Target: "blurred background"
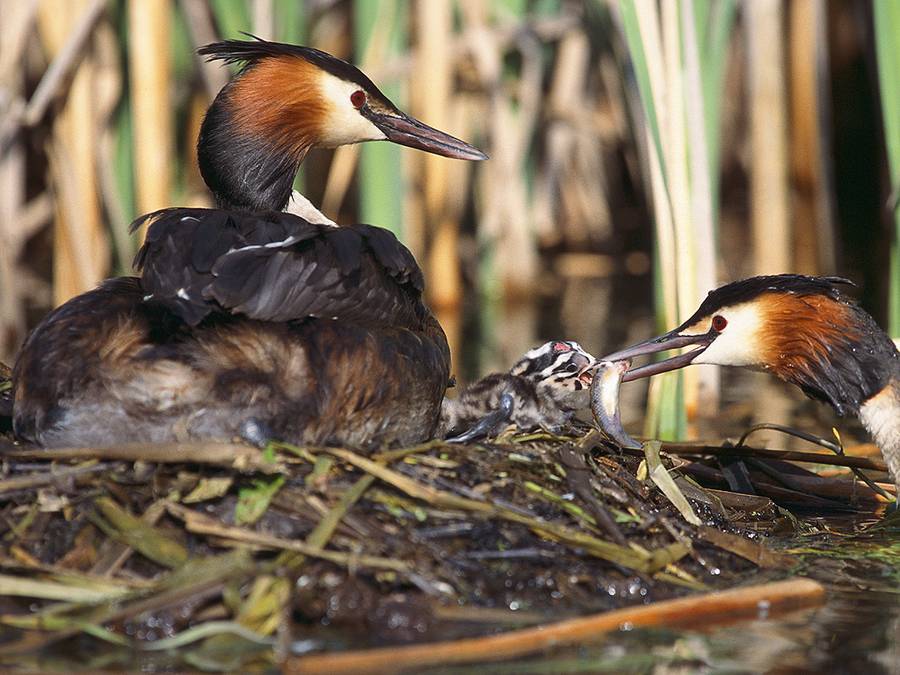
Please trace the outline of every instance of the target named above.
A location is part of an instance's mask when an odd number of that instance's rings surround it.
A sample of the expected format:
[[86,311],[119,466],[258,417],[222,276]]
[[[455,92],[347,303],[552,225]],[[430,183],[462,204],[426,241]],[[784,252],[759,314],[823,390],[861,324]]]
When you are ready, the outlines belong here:
[[[127,232],[130,221],[143,212],[171,205],[212,205],[195,165],[195,140],[205,109],[232,72],[195,56],[197,46],[242,33],[316,47],[358,64],[398,106],[427,123],[470,141],[492,156],[488,163],[457,162],[379,143],[310,153],[296,182],[299,189],[337,223],[368,222],[395,230],[426,269],[430,302],[448,332],[461,382],[503,368],[544,338],[570,338],[598,355],[669,328],[689,316],[709,289],[726,281],[761,273],[841,274],[856,281],[860,302],[896,336],[900,333],[900,263],[894,253],[900,180],[900,3],[893,0],[492,0],[0,0],[0,360],[11,362],[26,333],[48,310],[111,275],[128,274],[139,240]],[[687,421],[719,409],[719,371],[697,367],[652,383],[645,432],[670,438],[696,432]],[[778,396],[792,396],[763,379],[730,391],[755,392],[765,419],[778,422]],[[644,419],[643,389],[635,384],[628,391],[632,419]]]

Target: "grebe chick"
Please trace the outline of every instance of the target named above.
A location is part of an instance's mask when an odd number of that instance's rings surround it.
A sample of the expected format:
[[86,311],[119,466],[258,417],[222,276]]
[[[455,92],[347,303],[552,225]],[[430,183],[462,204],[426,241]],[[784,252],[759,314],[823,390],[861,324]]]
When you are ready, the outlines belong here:
[[12,370],[5,364],[0,361],[0,433],[7,432],[12,430],[13,401],[12,378]]
[[590,401],[591,368],[595,361],[576,341],[551,341],[527,352],[507,373],[493,373],[468,386],[454,399],[445,398],[442,404],[440,430],[453,442],[467,442],[495,434],[511,423],[523,431],[541,428],[555,431],[570,420],[575,411],[589,407]]

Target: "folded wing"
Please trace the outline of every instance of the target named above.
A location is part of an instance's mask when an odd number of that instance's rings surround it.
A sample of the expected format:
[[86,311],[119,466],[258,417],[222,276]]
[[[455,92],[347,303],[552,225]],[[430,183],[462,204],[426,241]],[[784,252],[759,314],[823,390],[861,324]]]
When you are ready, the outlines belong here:
[[178,209],[158,211],[135,221],[133,228],[149,223],[146,239],[135,260],[147,300],[162,304],[193,326],[210,314],[227,312],[267,321],[289,321],[312,317],[348,320],[362,323],[417,327],[424,310],[421,300],[423,276],[412,254],[388,230],[366,225],[335,227],[310,223],[290,213],[246,214],[215,209]]

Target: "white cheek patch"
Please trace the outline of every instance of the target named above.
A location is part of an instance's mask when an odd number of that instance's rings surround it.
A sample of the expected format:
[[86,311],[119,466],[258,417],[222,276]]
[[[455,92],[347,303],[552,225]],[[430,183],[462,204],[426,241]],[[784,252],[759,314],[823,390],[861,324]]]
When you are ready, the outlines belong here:
[[356,83],[344,81],[325,71],[320,71],[319,84],[323,98],[326,102],[328,112],[322,128],[320,146],[331,147],[366,141],[387,139],[385,134],[366,118],[351,104],[351,95],[361,88]]
[[565,368],[568,364],[570,360],[571,352],[558,353],[552,363],[547,367],[541,371],[540,375],[541,379],[548,379],[553,376],[559,374],[566,373]]
[[582,349],[577,342],[554,340],[530,350],[510,369],[509,374],[526,377],[543,390],[554,392],[553,396],[558,397],[562,391],[567,395],[577,395],[581,392],[586,392],[589,384],[581,380],[580,375],[585,368],[595,362],[594,358]]
[[[749,303],[722,308],[718,314],[727,319],[727,324],[721,333],[704,352],[692,362],[698,364],[708,364],[744,367],[757,366],[761,363],[760,322],[759,307]],[[709,327],[709,320],[705,326]]]
[[533,361],[538,359],[541,355],[548,352],[550,347],[546,344],[539,347],[531,349],[524,354],[521,360]]

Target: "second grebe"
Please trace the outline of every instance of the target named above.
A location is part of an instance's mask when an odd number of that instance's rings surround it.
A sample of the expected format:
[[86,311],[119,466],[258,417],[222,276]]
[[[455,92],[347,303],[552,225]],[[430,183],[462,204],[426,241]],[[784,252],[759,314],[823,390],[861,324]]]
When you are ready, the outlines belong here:
[[892,340],[869,315],[841,292],[840,286],[852,283],[842,278],[785,274],[744,279],[711,291],[695,313],[680,326],[663,335],[606,356],[604,360],[622,360],[682,347],[696,347],[687,353],[627,371],[623,379],[629,381],[689,365],[705,363],[763,370],[800,387],[808,396],[829,403],[839,415],[856,413],[882,452],[900,494],[900,354]]

